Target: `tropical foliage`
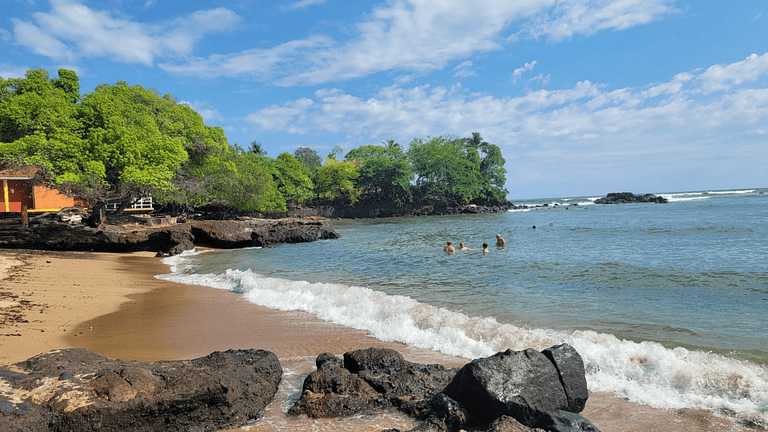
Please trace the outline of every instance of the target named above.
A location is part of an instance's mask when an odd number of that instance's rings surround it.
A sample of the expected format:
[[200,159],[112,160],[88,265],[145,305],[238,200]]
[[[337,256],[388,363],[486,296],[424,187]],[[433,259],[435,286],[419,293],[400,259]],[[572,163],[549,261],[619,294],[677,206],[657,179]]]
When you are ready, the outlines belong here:
[[0,168],[15,165],[35,165],[47,183],[87,199],[97,209],[114,200],[124,207],[140,197],[152,195],[157,203],[188,208],[214,206],[252,212],[283,212],[290,206],[309,204],[316,200],[338,204],[353,204],[360,200],[371,203],[404,203],[427,199],[464,203],[504,199],[506,195],[504,159],[498,146],[485,142],[477,131],[467,138],[451,136],[414,138],[406,149],[393,140],[353,149],[344,156],[341,147],[335,146],[323,160],[313,148],[300,147],[292,154],[283,152],[274,159],[267,157],[263,144],[253,140],[247,150],[229,144],[222,128],[205,126],[201,116],[187,105],[178,103],[173,96],[123,82],[99,85],[93,92],[81,96],[79,80],[75,72],[61,68],[53,79],[45,70],[29,70],[24,78],[0,79]]

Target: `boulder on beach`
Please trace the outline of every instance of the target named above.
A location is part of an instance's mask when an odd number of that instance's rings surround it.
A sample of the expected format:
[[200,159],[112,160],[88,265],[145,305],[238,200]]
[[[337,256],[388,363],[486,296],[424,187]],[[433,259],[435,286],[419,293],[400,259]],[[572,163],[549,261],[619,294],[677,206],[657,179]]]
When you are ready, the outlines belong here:
[[374,411],[394,407],[410,415],[417,415],[424,410],[429,399],[442,390],[455,375],[457,369],[448,369],[438,364],[424,365],[406,361],[398,351],[382,348],[370,348],[345,353],[343,361],[329,353],[322,354],[316,359],[317,371],[311,373],[304,381],[301,397],[288,412],[293,415],[306,415],[312,417],[332,417],[347,416],[366,411]]
[[521,351],[507,350],[486,358],[476,359],[459,369],[446,369],[436,365],[421,365],[405,361],[397,351],[377,348],[347,352],[342,360],[330,354],[322,354],[316,361],[318,370],[310,374],[305,380],[302,395],[288,413],[316,417],[348,416],[353,414],[395,408],[422,421],[412,432],[473,430],[504,431],[598,431],[589,421],[578,414],[584,408],[588,395],[583,361],[577,351],[567,343],[540,352],[532,349]]
[[282,370],[275,353],[261,350],[230,350],[191,360],[142,363],[108,359],[83,349],[66,349],[39,355],[22,362],[0,368],[0,430],[25,432],[108,431],[152,432],[165,431],[212,431],[243,426],[257,419],[264,408],[273,400],[282,377]]

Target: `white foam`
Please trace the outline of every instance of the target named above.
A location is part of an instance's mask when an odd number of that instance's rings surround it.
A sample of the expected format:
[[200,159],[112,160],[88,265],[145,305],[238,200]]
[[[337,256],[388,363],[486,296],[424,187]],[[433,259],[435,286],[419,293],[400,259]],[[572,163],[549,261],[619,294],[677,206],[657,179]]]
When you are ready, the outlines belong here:
[[748,190],[742,190],[722,191],[709,191],[706,193],[716,195],[735,194],[743,194],[752,193],[756,191],[754,189],[750,189]]
[[573,345],[584,359],[589,387],[591,391],[610,391],[634,401],[662,408],[699,408],[736,413],[736,417],[749,417],[768,426],[768,371],[765,366],[707,353],[691,351],[682,348],[668,349],[657,343],[620,340],[613,335],[586,331],[558,331],[543,329],[529,329],[498,322],[493,318],[470,317],[464,314],[422,303],[406,296],[390,295],[364,287],[319,283],[264,277],[250,271],[228,270],[224,275],[201,275],[178,273],[162,277],[185,283],[191,283],[241,291],[248,301],[278,310],[299,310],[309,312],[326,321],[366,331],[380,340],[402,342],[415,347],[431,349],[447,354],[470,359],[484,357],[509,348],[516,350],[531,348],[540,350],[564,342]]

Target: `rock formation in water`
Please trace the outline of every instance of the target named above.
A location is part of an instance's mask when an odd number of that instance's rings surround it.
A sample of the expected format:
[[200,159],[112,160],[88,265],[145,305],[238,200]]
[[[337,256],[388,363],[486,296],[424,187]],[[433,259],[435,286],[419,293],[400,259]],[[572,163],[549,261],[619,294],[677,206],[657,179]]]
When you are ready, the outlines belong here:
[[187,361],[165,361],[146,363],[111,360],[82,349],[67,349],[39,355],[17,364],[0,368],[0,430],[17,432],[120,431],[140,432],[179,431],[212,431],[243,426],[258,418],[260,412],[273,400],[282,376],[282,369],[275,354],[261,350],[230,350]]
[[577,414],[584,408],[588,395],[583,360],[572,346],[564,344],[540,352],[533,350],[500,352],[493,356],[472,361],[460,369],[446,369],[436,365],[420,365],[405,361],[397,351],[377,348],[346,353],[343,361],[329,354],[323,354],[317,358],[318,370],[306,377],[301,397],[290,410],[290,414],[317,417],[346,416],[362,412],[394,408],[423,421],[414,431],[457,431],[468,428],[492,431],[599,431],[589,421]]
[[658,203],[656,204],[668,203],[668,200],[662,196],[658,196],[653,194],[635,195],[629,192],[624,192],[620,193],[609,193],[606,197],[595,200],[595,204],[613,204],[636,203]]

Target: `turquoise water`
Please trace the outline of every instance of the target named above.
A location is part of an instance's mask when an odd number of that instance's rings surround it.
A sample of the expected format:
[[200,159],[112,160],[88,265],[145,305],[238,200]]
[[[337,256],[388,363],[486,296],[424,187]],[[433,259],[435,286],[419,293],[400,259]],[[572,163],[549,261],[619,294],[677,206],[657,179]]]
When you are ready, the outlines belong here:
[[[369,331],[374,336],[472,359],[506,349],[545,348],[555,343],[571,342],[586,360],[590,390],[608,390],[638,402],[673,408],[691,407],[724,411],[768,424],[768,228],[768,189],[665,194],[670,204],[593,205],[594,197],[520,201],[515,204],[550,205],[500,214],[333,222],[342,239],[305,244],[188,255],[174,259],[174,280],[239,291],[247,300],[277,309],[308,311],[325,320]],[[447,240],[476,249],[448,255],[441,251]],[[508,241],[504,249],[493,247],[498,232]],[[491,245],[489,254],[481,253],[483,241]]]

